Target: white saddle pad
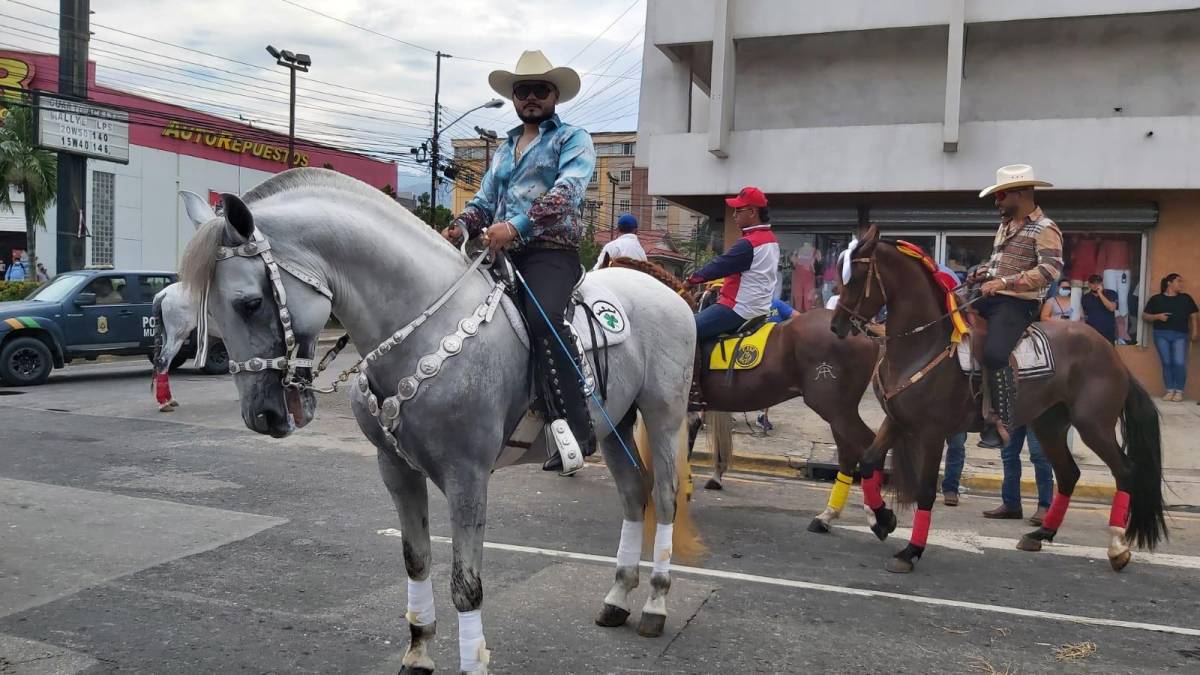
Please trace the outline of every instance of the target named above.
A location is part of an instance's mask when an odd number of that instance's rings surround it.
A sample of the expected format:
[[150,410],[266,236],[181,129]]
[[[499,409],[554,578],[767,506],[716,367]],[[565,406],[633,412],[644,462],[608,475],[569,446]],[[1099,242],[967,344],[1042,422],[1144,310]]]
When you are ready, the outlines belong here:
[[[1054,360],[1048,337],[1035,323],[1020,340],[1013,352],[1017,363],[1017,379],[1033,379],[1051,376],[1055,371]],[[960,367],[965,374],[976,375],[981,374],[980,363],[972,358],[969,339],[965,338],[958,345],[957,355]]]
[[[614,346],[623,342],[629,336],[629,325],[628,316],[617,296],[605,286],[591,278],[586,277],[575,296],[582,296],[582,300],[599,322],[598,326],[593,324],[590,330],[588,313],[578,306],[573,307],[572,325],[586,351],[593,351],[596,347],[592,340],[592,332],[596,332],[596,338],[600,345]],[[502,299],[502,308],[523,344],[529,347],[529,338],[518,309],[509,297],[505,295]],[[542,316],[529,316],[528,321],[542,321]]]

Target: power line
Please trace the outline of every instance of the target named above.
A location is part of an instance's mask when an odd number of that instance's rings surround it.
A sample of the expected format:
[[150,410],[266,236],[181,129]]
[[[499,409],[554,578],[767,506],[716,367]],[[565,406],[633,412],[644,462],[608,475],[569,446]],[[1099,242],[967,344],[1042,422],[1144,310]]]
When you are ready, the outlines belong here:
[[[640,0],[634,0],[623,12],[599,33],[594,37],[581,49],[564,64],[569,66],[574,60],[580,56],[598,40],[605,34],[630,11],[642,1]],[[286,2],[287,0],[282,0]]]

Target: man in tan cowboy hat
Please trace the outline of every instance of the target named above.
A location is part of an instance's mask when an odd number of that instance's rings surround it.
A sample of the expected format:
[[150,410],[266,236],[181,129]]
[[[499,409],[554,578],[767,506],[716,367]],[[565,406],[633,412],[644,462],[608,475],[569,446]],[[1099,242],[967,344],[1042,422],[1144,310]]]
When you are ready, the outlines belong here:
[[[475,197],[442,234],[453,243],[465,232],[472,238],[481,235],[492,250],[510,249],[510,259],[529,287],[522,290],[522,309],[530,326],[552,418],[551,428],[565,420],[584,457],[595,452],[596,442],[578,369],[560,345],[573,343],[564,317],[573,289],[583,273],[578,251],[581,232],[580,207],[595,166],[595,153],[589,132],[563,122],[555,113],[556,103],[568,101],[580,92],[580,78],[573,69],[553,66],[540,51],[525,51],[512,72],[498,70],[489,74],[489,83],[496,92],[511,99],[522,124],[508,131],[506,140],[500,145]],[[562,439],[566,444],[542,466],[547,470],[562,470],[564,454],[569,459],[568,473],[582,466],[582,459],[570,444],[570,439]]]
[[995,448],[1003,447],[1013,426],[1015,406],[1015,375],[1009,363],[1009,356],[1027,328],[1036,318],[1047,288],[1059,278],[1063,270],[1062,235],[1057,225],[1045,215],[1036,203],[1034,189],[1038,187],[1051,187],[1050,183],[1036,179],[1033,169],[1028,165],[1019,164],[1005,166],[997,170],[996,183],[981,191],[980,198],[992,196],[1001,216],[1001,225],[994,241],[993,253],[989,261],[974,272],[968,283],[982,283],[980,290],[985,297],[974,305],[989,324],[981,363],[987,372],[991,398],[999,424],[987,427],[981,437],[980,446]]

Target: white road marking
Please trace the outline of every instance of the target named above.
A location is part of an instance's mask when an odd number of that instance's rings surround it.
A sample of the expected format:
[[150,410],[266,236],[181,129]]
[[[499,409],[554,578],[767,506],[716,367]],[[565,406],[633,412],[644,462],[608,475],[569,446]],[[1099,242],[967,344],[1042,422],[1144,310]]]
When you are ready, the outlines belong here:
[[[678,565],[672,565],[671,572],[698,576],[771,585],[775,586],[868,598],[885,598],[918,604],[965,609],[1029,618],[1042,619],[1077,624],[1132,629],[1196,637],[1200,637],[1200,629],[1073,615],[1020,608],[891,592],[844,587],[834,585],[712,569]],[[615,557],[491,542],[484,542],[484,548],[570,560],[616,565]],[[396,528],[378,529],[377,534],[394,537],[402,536]],[[452,543],[451,537],[430,536],[431,541],[439,543]],[[650,569],[652,563],[643,561],[640,566]]]
[[[927,542],[931,545],[980,554],[986,549],[1015,550],[1017,538],[986,536],[967,531],[936,531],[929,534]],[[1166,554],[1134,551],[1132,562],[1196,570],[1200,570],[1200,557],[1174,554]],[[1057,543],[1044,544],[1041,552],[1056,555],[1082,558],[1099,561],[1108,561],[1107,548]],[[867,526],[834,526],[839,529],[874,535]],[[893,535],[899,540],[907,540],[911,535],[911,530],[907,528],[897,528]]]

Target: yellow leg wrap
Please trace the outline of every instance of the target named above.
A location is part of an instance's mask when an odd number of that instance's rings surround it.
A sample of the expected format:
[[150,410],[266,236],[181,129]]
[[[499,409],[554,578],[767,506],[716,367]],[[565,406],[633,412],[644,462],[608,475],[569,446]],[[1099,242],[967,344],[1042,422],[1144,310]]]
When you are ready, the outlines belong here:
[[839,512],[844,508],[852,483],[852,477],[838,471],[836,478],[828,503],[828,507],[833,510]]

